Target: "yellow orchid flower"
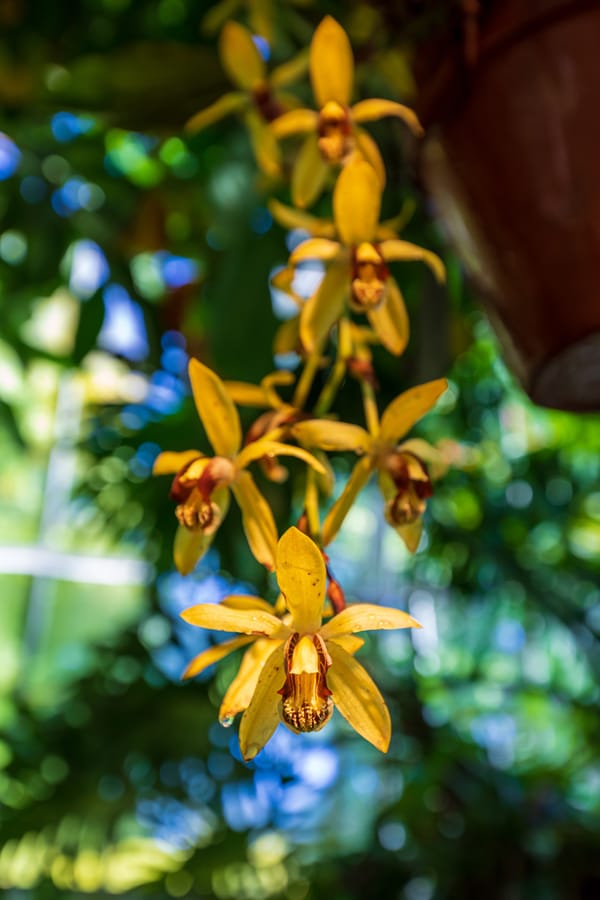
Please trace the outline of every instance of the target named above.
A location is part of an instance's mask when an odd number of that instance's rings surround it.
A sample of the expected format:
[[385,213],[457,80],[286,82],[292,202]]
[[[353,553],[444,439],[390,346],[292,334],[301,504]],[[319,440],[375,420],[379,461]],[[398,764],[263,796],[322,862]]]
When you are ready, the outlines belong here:
[[284,401],[276,390],[279,387],[287,387],[293,384],[295,380],[294,374],[287,370],[281,369],[270,373],[261,379],[258,385],[246,382],[228,380],[224,382],[227,393],[236,405],[260,408],[269,408],[275,412],[286,413],[296,412],[295,408]]
[[[227,391],[233,402],[240,406],[267,408],[251,425],[247,431],[244,440],[244,445],[266,438],[279,441],[290,437],[292,425],[308,417],[307,413],[293,405],[282,400],[275,388],[279,386],[290,386],[295,380],[294,374],[283,369],[269,374],[262,379],[259,385],[237,381],[228,381],[224,382]],[[264,474],[270,480],[280,484],[288,478],[288,470],[278,462],[277,456],[266,454],[257,460]],[[323,469],[317,473],[317,482],[322,493],[328,496],[333,490],[335,477],[326,455],[317,450],[316,455]]]
[[276,576],[290,616],[281,619],[273,614],[273,608],[258,598],[245,596],[227,598],[223,604],[203,604],[191,607],[181,614],[185,621],[204,628],[240,633],[240,637],[206,650],[191,662],[183,676],[190,677],[239,647],[251,643],[237,675],[224,698],[220,712],[221,723],[230,725],[236,713],[244,710],[239,731],[240,746],[244,759],[252,760],[271,737],[280,721],[295,733],[321,730],[330,718],[335,706],[354,729],[382,752],[387,752],[391,735],[390,715],[382,696],[363,666],[352,656],[362,644],[355,633],[371,630],[422,627],[404,611],[370,604],[350,605],[323,624],[323,610],[326,586],[326,568],[321,551],[308,536],[291,526],[278,541],[276,557]]
[[[388,223],[379,223],[381,192],[376,175],[371,165],[359,157],[354,157],[342,170],[337,180],[333,195],[334,223],[325,222],[302,212],[297,219],[291,210],[271,202],[271,210],[281,223],[287,226],[294,221],[296,227],[303,227],[315,235],[297,246],[290,256],[290,267],[314,258],[329,264],[320,286],[301,309],[300,334],[302,343],[309,352],[320,346],[348,303],[353,311],[365,314],[383,345],[393,354],[400,355],[406,346],[409,335],[409,323],[402,295],[397,283],[390,273],[388,264],[397,261],[422,261],[430,268],[438,281],[446,279],[444,265],[436,254],[397,237]],[[332,239],[335,231],[339,240]]]
[[185,125],[187,131],[196,132],[231,114],[241,115],[247,127],[258,165],[268,176],[277,176],[280,171],[280,151],[276,139],[267,124],[298,103],[295,97],[282,91],[283,87],[295,81],[305,73],[308,63],[306,53],[302,53],[268,73],[266,65],[257,48],[248,29],[236,22],[230,21],[224,25],[219,38],[219,55],[224,69],[237,90],[224,95],[211,105],[195,114]]
[[[295,270],[293,266],[288,266],[279,271],[271,280],[272,286],[287,293],[294,301],[298,308],[298,314],[284,321],[277,330],[273,346],[274,355],[294,352],[300,355],[306,355],[306,349],[302,344],[300,336],[301,311],[309,300],[302,298],[293,290],[292,285]],[[288,228],[302,227],[314,236],[315,232],[307,220],[312,220],[317,228],[331,226],[330,236],[335,237],[335,225],[290,208],[273,199],[268,204],[276,220]],[[371,329],[348,320],[347,325],[352,351],[348,359],[349,369],[360,362],[359,357],[363,354],[367,345],[381,343],[378,337]],[[380,225],[382,230],[390,228],[389,237],[396,237],[388,221]],[[307,221],[300,226],[296,220],[296,215]]]
[[374,471],[378,471],[380,489],[386,502],[385,511],[386,520],[393,526],[411,553],[418,547],[422,529],[422,518],[426,500],[432,493],[431,478],[441,476],[447,467],[444,454],[421,439],[411,439],[399,444],[400,440],[421,417],[430,410],[447,387],[447,380],[442,378],[415,387],[401,394],[392,401],[383,413],[376,433],[370,433],[358,425],[327,420],[310,420],[296,424],[291,432],[307,446],[333,451],[355,450],[360,456],[342,493],[330,510],[323,523],[322,538],[325,546],[333,540],[360,490],[366,485]]
[[153,471],[156,475],[175,474],[170,496],[177,502],[176,515],[180,523],[175,537],[174,554],[175,565],[182,574],[189,574],[199,560],[208,550],[216,532],[228,509],[231,490],[241,509],[243,526],[251,550],[258,561],[271,571],[274,566],[277,530],[271,509],[247,469],[250,463],[265,456],[288,455],[298,457],[322,474],[324,468],[312,455],[302,448],[264,438],[253,442],[242,449],[242,434],[239,416],[224,384],[215,373],[196,359],[190,359],[189,375],[197,411],[216,456],[206,457],[197,450],[161,453],[155,461]]
[[345,31],[331,16],[326,16],[315,31],[310,47],[310,78],[318,110],[303,108],[293,109],[274,120],[270,126],[273,134],[279,139],[296,134],[308,134],[299,152],[292,174],[291,190],[294,205],[304,208],[311,205],[321,192],[331,164],[342,164],[355,152],[360,153],[375,168],[381,189],[385,183],[385,169],[378,147],[369,134],[358,126],[388,116],[394,116],[403,120],[418,137],[424,134],[415,112],[403,104],[384,99],[365,99],[350,107],[354,80],[354,65],[352,49]]
[[[285,438],[289,427],[305,414],[289,403],[285,403],[276,391],[276,386],[289,386],[296,380],[292,372],[281,370],[265,376],[258,385],[237,381],[224,381],[227,392],[236,405],[268,409],[251,424],[245,436],[243,444],[247,445],[268,436],[273,439]],[[279,463],[275,456],[266,454],[257,461],[268,480],[280,483],[286,480],[288,475],[287,469]]]

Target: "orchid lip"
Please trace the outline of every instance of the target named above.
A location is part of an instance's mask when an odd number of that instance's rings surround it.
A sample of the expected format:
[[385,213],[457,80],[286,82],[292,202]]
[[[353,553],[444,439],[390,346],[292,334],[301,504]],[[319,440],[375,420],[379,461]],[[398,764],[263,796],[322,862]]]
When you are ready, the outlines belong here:
[[326,672],[332,662],[324,642],[318,633],[301,635],[296,631],[287,641],[284,653],[286,680],[279,692],[282,698],[280,706],[280,716],[284,724],[296,733],[317,731],[324,727],[333,713],[333,703],[326,679]]

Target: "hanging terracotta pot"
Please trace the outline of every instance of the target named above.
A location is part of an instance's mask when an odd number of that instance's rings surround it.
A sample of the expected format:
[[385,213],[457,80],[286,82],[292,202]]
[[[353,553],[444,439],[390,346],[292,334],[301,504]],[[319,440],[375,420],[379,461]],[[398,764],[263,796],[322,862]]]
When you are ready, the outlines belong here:
[[477,289],[500,338],[507,359],[535,403],[569,410],[600,410],[600,3],[572,0],[491,0],[477,19],[468,18],[466,53],[464,27],[456,28],[446,41],[423,49],[416,62],[420,114],[428,134],[422,150],[422,173],[449,235]]

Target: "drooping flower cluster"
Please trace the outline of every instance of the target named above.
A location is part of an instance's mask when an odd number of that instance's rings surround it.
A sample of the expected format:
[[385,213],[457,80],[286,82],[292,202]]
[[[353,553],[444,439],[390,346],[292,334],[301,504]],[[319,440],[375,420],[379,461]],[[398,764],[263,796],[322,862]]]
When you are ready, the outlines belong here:
[[[436,255],[397,236],[398,221],[379,221],[386,172],[378,147],[361,125],[381,117],[399,117],[417,137],[423,133],[414,111],[392,100],[364,99],[351,106],[355,67],[348,37],[339,24],[328,15],[316,29],[309,50],[269,73],[249,31],[237,22],[226,22],[219,39],[222,64],[237,88],[194,116],[187,125],[192,131],[212,124],[228,113],[240,114],[250,133],[258,164],[270,178],[281,177],[289,149],[279,143],[298,133],[305,136],[290,174],[290,207],[271,197],[270,210],[283,227],[303,229],[309,237],[297,246],[274,282],[298,305],[298,315],[283,325],[276,338],[277,352],[295,350],[302,362],[297,375],[284,369],[267,376],[258,385],[223,381],[199,360],[190,360],[189,375],[195,405],[213,454],[165,451],[156,458],[154,473],[174,475],[171,490],[177,523],[173,560],[181,573],[189,574],[209,548],[228,509],[231,493],[239,506],[250,551],[267,570],[275,572],[280,593],[274,605],[253,596],[229,596],[219,604],[203,604],[184,611],[182,618],[196,626],[239,634],[231,640],[211,646],[190,662],[184,674],[188,679],[238,649],[246,647],[238,673],[222,700],[220,721],[228,725],[241,711],[240,742],[244,758],[251,759],[264,746],[280,721],[294,732],[319,730],[330,720],[334,705],[360,735],[385,752],[391,733],[390,716],[381,694],[355,656],[362,644],[357,631],[421,626],[406,613],[369,604],[346,605],[343,590],[330,571],[325,549],[336,537],[359,492],[375,472],[385,502],[383,514],[411,553],[418,549],[426,503],[448,463],[443,452],[421,439],[405,436],[446,390],[443,378],[401,392],[379,416],[371,346],[380,344],[396,357],[403,353],[409,339],[409,322],[401,290],[389,267],[395,263],[423,261],[439,282],[444,279],[444,265]],[[271,481],[282,481],[289,475],[280,458],[295,457],[306,465],[303,514],[281,537],[272,510],[249,469],[255,463]],[[346,376],[359,380],[366,426],[329,417]],[[325,274],[313,295],[304,301],[294,291],[295,268],[313,259],[325,264]],[[353,451],[359,458],[336,502],[329,504],[334,478],[327,454]],[[284,88],[302,76],[308,66],[316,109],[305,108]],[[333,220],[322,219],[306,211],[333,179]],[[253,407],[260,413],[244,436],[236,405]],[[317,401],[309,405],[317,372],[326,373]]]

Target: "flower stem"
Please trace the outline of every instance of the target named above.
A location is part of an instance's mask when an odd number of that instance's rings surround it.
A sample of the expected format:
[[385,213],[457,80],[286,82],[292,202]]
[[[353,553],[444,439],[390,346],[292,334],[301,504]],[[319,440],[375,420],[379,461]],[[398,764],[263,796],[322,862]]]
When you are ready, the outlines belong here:
[[305,510],[308,522],[309,533],[312,539],[316,541],[320,541],[321,526],[320,522],[318,488],[316,480],[316,475],[313,469],[309,467],[307,472],[305,494]]
[[330,374],[327,382],[323,388],[315,406],[314,413],[315,417],[320,417],[324,415],[328,412],[334,401],[340,386],[346,373],[346,361],[343,359],[337,359]]
[[351,353],[351,345],[348,320],[344,317],[338,323],[338,336],[336,361],[322,390],[315,406],[314,413],[316,417],[323,416],[328,412],[334,401],[340,386],[345,376],[347,368],[347,360]]
[[361,379],[361,387],[363,399],[364,411],[368,430],[371,435],[376,436],[379,432],[379,416],[375,392],[372,385],[366,379]]
[[319,367],[320,361],[320,351],[316,350],[311,353],[308,358],[298,381],[295,391],[292,403],[296,409],[302,409],[305,404],[316,373]]

